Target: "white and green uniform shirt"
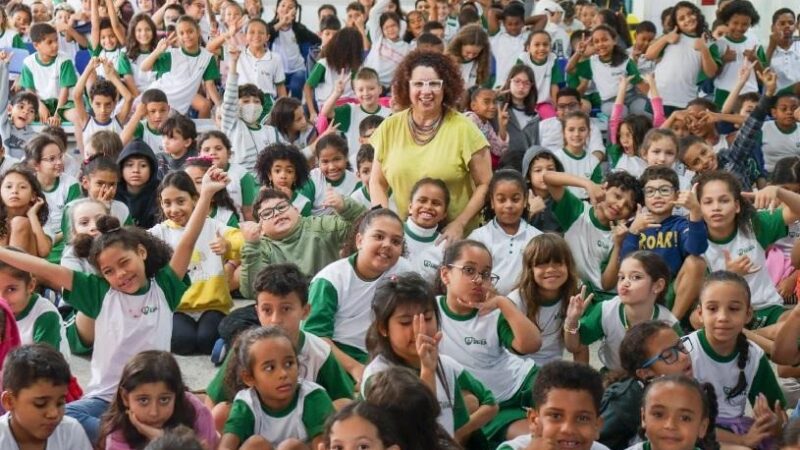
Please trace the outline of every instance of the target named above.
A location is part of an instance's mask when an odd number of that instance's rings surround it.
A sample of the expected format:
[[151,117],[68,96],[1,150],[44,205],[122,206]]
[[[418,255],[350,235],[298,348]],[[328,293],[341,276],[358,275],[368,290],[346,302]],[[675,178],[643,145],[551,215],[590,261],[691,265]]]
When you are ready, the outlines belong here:
[[243,442],[251,436],[258,435],[264,438],[274,446],[278,445],[286,439],[293,438],[309,442],[324,431],[324,424],[327,417],[335,412],[330,398],[322,387],[312,382],[302,379],[298,379],[297,393],[289,406],[282,410],[276,411],[271,411],[262,403],[256,390],[252,388],[240,391],[236,396],[231,407],[230,414],[224,426],[224,434],[230,433],[235,435]]
[[363,119],[373,115],[378,115],[384,118],[388,117],[391,113],[391,109],[380,105],[375,111],[371,112],[366,111],[363,106],[350,104],[345,104],[334,108],[334,120],[339,126],[339,130],[348,142],[348,160],[353,168],[357,168],[357,155],[360,148],[359,137],[360,139],[359,127]]
[[33,53],[24,59],[20,82],[22,87],[29,90],[35,91],[39,99],[52,102],[57,101],[61,88],[72,88],[77,82],[77,75],[72,61],[59,54],[48,64],[41,63],[37,53]]
[[109,402],[114,397],[125,364],[135,355],[146,350],[156,350],[169,351],[171,342],[173,313],[179,304],[187,285],[175,273],[169,265],[158,270],[154,277],[146,281],[146,285],[134,294],[128,294],[112,289],[105,278],[73,271],[72,290],[64,290],[64,299],[78,311],[95,320],[95,341],[104,343],[94,347],[91,364],[91,379],[85,390],[85,397],[97,397]]
[[587,203],[580,200],[566,189],[561,201],[553,203],[553,212],[558,222],[565,231],[564,236],[574,257],[579,276],[583,282],[596,292],[602,289],[601,276],[613,248],[611,228],[598,220],[592,207]]
[[579,77],[593,82],[602,101],[612,100],[616,97],[620,78],[629,76],[633,77],[629,88],[629,92],[633,90],[634,86],[642,81],[636,64],[629,58],[618,65],[612,66],[610,61],[604,61],[597,55],[592,55],[590,58],[579,63],[577,67],[577,73]]
[[149,146],[156,156],[165,153],[162,136],[158,130],[151,129],[146,120],[141,120],[136,126],[134,133],[134,138],[140,139]]
[[407,258],[412,266],[412,269],[430,283],[434,283],[437,277],[442,260],[446,243],[443,241],[438,244],[436,242],[440,235],[437,228],[429,229],[418,226],[409,216],[404,225],[404,233],[407,252]]
[[[496,450],[526,450],[532,442],[532,435],[526,434],[511,440],[503,442]],[[610,450],[609,448],[595,440],[589,450]]]
[[[652,446],[650,442],[648,441],[642,441],[644,442],[639,442],[627,448],[626,450],[652,450]],[[694,450],[701,450],[697,447],[695,447]]]
[[[461,364],[493,393],[497,401],[501,403],[513,397],[523,386],[524,381],[532,371],[536,370],[535,361],[528,359],[524,359],[509,350],[514,337],[512,329],[498,309],[484,315],[479,315],[477,309],[466,315],[459,315],[450,310],[444,296],[439,296],[438,301],[441,313],[441,330],[444,335],[439,347],[441,354],[449,356]],[[497,375],[503,373],[502,377]]]
[[[453,359],[446,355],[439,355],[439,365],[436,375],[436,395],[441,411],[437,421],[450,436],[454,436],[456,430],[461,427],[469,421],[469,413],[466,409],[462,395],[462,391],[466,391],[476,396],[480,405],[495,405],[495,400],[491,393],[460,364]],[[396,366],[382,355],[377,355],[364,369],[361,386],[361,396],[366,399],[366,391],[370,377]],[[445,380],[441,379],[443,373]]]
[[[63,416],[60,422],[52,433],[47,439],[45,448],[54,450],[79,449],[91,449],[93,447],[81,425],[76,419],[68,416]],[[19,445],[15,438],[11,429],[11,412],[8,412],[0,417],[0,448],[4,449],[13,450],[19,449]]]
[[237,164],[229,164],[226,171],[230,181],[227,185],[226,188],[237,209],[241,210],[242,206],[252,206],[258,194],[258,185],[252,173],[248,172],[244,167]]
[[116,116],[112,117],[108,122],[102,123],[96,120],[95,116],[90,115],[82,131],[84,146],[88,143],[92,136],[99,131],[107,130],[119,135],[122,133],[123,128]]
[[180,48],[170,48],[160,55],[153,68],[158,78],[150,87],[150,89],[160,89],[165,93],[173,110],[182,114],[186,114],[199,87],[204,81],[220,79],[219,68],[212,54],[202,47],[195,54],[190,54]]
[[372,322],[371,305],[375,291],[380,281],[393,275],[410,271],[411,267],[405,259],[401,257],[396,264],[376,279],[366,280],[360,278],[355,269],[357,253],[347,258],[340,259],[328,265],[315,275],[311,282],[309,293],[310,313],[303,326],[304,330],[323,338],[331,338],[345,353],[358,360],[365,361],[367,356],[366,340],[366,332]]
[[334,212],[331,208],[323,206],[326,194],[328,184],[339,194],[345,197],[349,197],[356,189],[359,182],[358,177],[351,171],[345,170],[342,178],[337,181],[327,180],[319,168],[313,168],[310,173],[308,182],[301,188],[301,193],[312,200],[313,206],[312,214],[318,216],[330,214]]
[[800,128],[795,123],[790,130],[784,131],[778,127],[775,121],[768,121],[763,124],[762,131],[762,149],[766,171],[773,172],[776,163],[781,159],[787,157],[796,157],[800,156]]
[[37,343],[44,343],[49,344],[56,349],[61,350],[63,344],[64,355],[68,355],[68,348],[60,314],[54,304],[48,300],[34,293],[30,297],[27,305],[24,310],[15,316],[18,329],[22,345]]
[[[54,236],[61,231],[61,224],[66,205],[81,196],[80,186],[77,180],[71,176],[63,174],[56,179],[55,185],[50,191],[43,189],[43,193],[48,206],[49,213],[47,221],[43,227],[45,232],[50,236]],[[68,235],[63,238],[68,238]]]
[[[590,180],[598,184],[602,181],[602,171],[601,162],[594,153],[584,149],[583,156],[577,156],[561,147],[553,152],[564,167],[564,172],[573,175]],[[583,188],[568,186],[568,190],[580,198],[587,198],[587,193]]]
[[698,97],[698,89],[697,84],[705,78],[702,68],[701,54],[694,49],[695,41],[699,38],[681,34],[678,43],[667,45],[662,52],[661,59],[656,63],[655,72],[656,85],[665,105],[678,108],[685,108],[689,102]]
[[312,210],[313,206],[310,200],[302,194],[295,190],[291,200],[291,204],[300,212],[301,216],[306,217],[310,217],[312,214]]
[[117,61],[117,70],[120,76],[132,75],[136,88],[141,92],[147,89],[156,79],[156,71],[141,71],[141,63],[151,54],[149,53],[140,53],[135,60],[131,61],[127,54],[125,54]]
[[[124,57],[124,48],[120,47],[112,50],[107,50],[101,47],[94,49],[90,49],[92,56],[106,59],[111,63],[113,67],[117,67],[119,63],[120,59]],[[98,64],[95,70],[96,75],[100,77],[107,78],[103,64]]]
[[[625,314],[625,306],[618,295],[612,299],[592,305],[580,320],[578,333],[582,344],[587,346],[602,339],[602,343],[599,350],[599,360],[610,370],[622,370],[619,352],[620,345],[630,325]],[[667,308],[655,303],[651,320],[660,320],[673,327],[679,335],[683,334],[678,321]]]
[[703,256],[711,272],[726,269],[724,252],[728,251],[733,259],[743,256],[747,256],[752,264],[761,269],[744,277],[751,289],[751,305],[754,310],[759,310],[774,306],[783,306],[783,300],[772,281],[766,268],[765,249],[771,244],[786,236],[788,231],[782,215],[782,208],[778,208],[774,212],[764,211],[758,211],[753,217],[752,221],[754,233],[747,233],[736,229],[731,236],[719,241],[715,241],[709,237],[707,249]]
[[277,98],[277,91],[276,86],[285,83],[285,77],[281,56],[268,50],[263,56],[257,57],[251,53],[249,49],[245,48],[241,53],[237,65],[237,71],[240,84],[254,84],[264,93]]
[[[725,63],[718,72],[714,80],[714,85],[716,89],[721,89],[725,91],[731,91],[736,84],[738,79],[738,73],[745,59],[743,52],[757,47],[757,56],[759,61],[766,66],[766,58],[763,47],[760,46],[757,38],[753,36],[745,36],[742,40],[737,42],[726,36],[724,36],[711,45],[715,49],[717,54],[722,55],[726,53],[727,49],[731,49],[736,52],[736,60],[731,62]],[[758,84],[755,73],[752,72],[744,86],[740,91],[740,95],[758,91]]]
[[498,88],[502,87],[506,80],[510,70],[517,61],[517,55],[524,50],[524,46],[530,32],[522,32],[516,36],[509,35],[505,30],[500,30],[496,35],[490,37],[491,48],[496,49],[493,53],[496,65],[496,76],[494,88]]
[[[319,58],[313,67],[308,77],[307,84],[314,89],[314,97],[318,105],[323,105],[333,92],[338,80],[343,77],[339,71],[330,68],[327,62],[327,58]],[[355,69],[345,71],[344,78],[348,78],[341,98],[355,97],[351,80],[354,73]]]
[[26,48],[25,44],[18,32],[9,27],[5,29],[0,32],[0,48],[19,48],[21,49]]
[[523,262],[522,255],[528,243],[533,237],[542,234],[540,230],[521,219],[517,231],[514,235],[507,234],[499,224],[498,225],[496,218],[487,224],[473,231],[468,238],[484,243],[492,255],[492,271],[501,277],[494,287],[499,294],[506,295],[513,290],[523,269]]
[[709,382],[715,387],[718,409],[718,418],[738,418],[745,415],[746,402],[753,404],[757,395],[762,392],[766,397],[769,405],[773,405],[777,399],[785,405],[785,399],[768,360],[763,350],[748,339],[748,358],[744,371],[747,387],[742,393],[733,398],[728,398],[728,394],[737,385],[740,372],[738,365],[739,352],[735,351],[729,355],[720,355],[713,349],[708,341],[704,330],[700,330],[688,335],[693,349],[689,354],[692,362],[693,375],[699,382]]
[[542,103],[549,102],[554,103],[556,100],[551,98],[551,86],[560,82],[564,77],[560,67],[557,63],[557,57],[553,52],[549,53],[547,59],[540,63],[533,60],[528,52],[523,52],[517,56],[517,63],[525,64],[533,70],[535,75],[535,82],[537,90],[537,102]]
[[[361,185],[361,186],[356,188],[350,195],[350,198],[359,204],[367,209],[371,209],[372,207],[371,197],[368,191],[368,186]],[[397,212],[397,206],[393,194],[390,188],[388,195],[388,209],[394,212]]]
[[[532,320],[539,330],[541,338],[541,348],[535,353],[522,356],[533,359],[538,366],[543,366],[549,362],[562,359],[565,347],[562,335],[562,329],[565,316],[565,308],[561,299],[549,302],[545,302],[544,300],[536,299],[539,304],[536,320]],[[508,298],[515,303],[518,308],[524,315],[528,316],[528,304],[522,300],[519,290],[517,289],[508,294]]]
[[468,89],[477,84],[478,67],[474,59],[473,61],[461,62],[460,65],[460,69],[461,77],[464,83],[464,88]]
[[790,47],[786,50],[777,45],[770,61],[770,66],[778,77],[777,85],[778,91],[783,90],[791,87],[800,81],[800,41],[792,41]]
[[376,34],[370,32],[370,37],[377,36],[372,42],[372,47],[364,62],[363,67],[369,67],[373,69],[378,73],[380,84],[384,87],[390,86],[396,70],[400,63],[411,50],[411,46],[403,40],[391,41],[383,37],[380,31]]

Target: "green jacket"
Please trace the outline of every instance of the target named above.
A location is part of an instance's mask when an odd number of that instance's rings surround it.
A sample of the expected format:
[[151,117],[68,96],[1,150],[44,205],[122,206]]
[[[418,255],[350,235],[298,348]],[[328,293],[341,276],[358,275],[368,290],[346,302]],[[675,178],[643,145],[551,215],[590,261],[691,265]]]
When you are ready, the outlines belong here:
[[289,262],[296,264],[305,275],[312,277],[324,267],[340,258],[339,250],[350,233],[351,224],[367,209],[349,198],[345,198],[344,210],[338,215],[332,215],[308,217],[301,217],[295,229],[286,237],[280,240],[271,240],[263,236],[258,243],[246,242],[242,250],[242,268],[240,276],[240,292],[247,298],[256,298],[251,286],[258,273],[269,264]]

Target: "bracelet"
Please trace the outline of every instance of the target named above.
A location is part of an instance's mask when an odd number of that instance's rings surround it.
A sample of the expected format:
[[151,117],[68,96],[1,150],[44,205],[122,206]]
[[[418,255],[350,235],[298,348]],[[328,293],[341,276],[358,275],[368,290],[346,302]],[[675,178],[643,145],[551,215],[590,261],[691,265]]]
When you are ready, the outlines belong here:
[[573,329],[568,328],[566,321],[565,320],[563,327],[563,329],[566,333],[574,335],[577,334],[580,328],[580,322],[578,322],[577,326]]

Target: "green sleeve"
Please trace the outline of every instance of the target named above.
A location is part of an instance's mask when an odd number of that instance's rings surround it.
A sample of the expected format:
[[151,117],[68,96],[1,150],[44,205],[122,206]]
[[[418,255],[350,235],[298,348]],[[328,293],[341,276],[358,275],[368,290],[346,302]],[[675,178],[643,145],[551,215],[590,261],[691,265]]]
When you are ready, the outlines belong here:
[[[344,197],[344,208],[337,216],[326,216],[323,220],[331,220],[335,221],[335,224],[331,234],[331,239],[335,239],[339,246],[347,239],[350,233],[352,223],[366,211],[364,207],[350,197]],[[310,202],[306,205],[310,208],[311,204]]]
[[576,70],[576,73],[579,78],[584,79],[591,80],[593,75],[591,67],[591,63],[589,58],[578,63]]
[[493,405],[497,403],[491,391],[488,389],[470,373],[466,370],[462,370],[457,379],[457,386],[459,391],[466,391],[474,395],[478,400],[480,405]]
[[780,401],[780,403],[785,409],[786,405],[786,399],[767,358],[766,355],[762,355],[756,372],[748,393],[748,398],[752,406],[758,394],[764,394],[770,406],[774,405],[776,401]]
[[498,336],[502,345],[503,346],[515,353],[512,347],[512,343],[514,339],[514,334],[512,329],[511,329],[510,325],[501,313],[497,322],[497,330]]
[[643,80],[641,77],[639,70],[637,66],[632,59],[628,59],[626,67],[626,72],[628,76],[633,77],[631,83],[632,85],[636,85],[642,82]]
[[246,241],[242,249],[241,257],[240,286],[241,293],[247,298],[255,298],[256,294],[252,289],[252,282],[256,279],[257,275],[265,265],[272,263],[271,247],[267,244],[260,241],[255,243],[247,242]]
[[60,73],[59,86],[63,88],[65,87],[70,88],[76,85],[77,81],[77,73],[73,64],[71,60],[65,60],[60,67]]
[[166,300],[169,306],[172,311],[176,310],[181,301],[183,295],[191,283],[184,281],[189,279],[184,276],[185,280],[181,280],[168,263],[155,274],[155,281],[164,292],[166,296]]
[[203,74],[203,81],[215,80],[219,80],[221,77],[219,67],[216,58],[212,57]]
[[12,39],[12,47],[14,48],[23,49],[27,49],[26,45],[22,38],[19,34],[16,34]]
[[87,49],[92,57],[99,57],[103,49],[102,46],[98,45],[97,47],[93,47],[91,43],[90,42]]
[[301,216],[304,217],[310,217],[312,216],[313,206],[311,202],[310,201],[306,203],[305,204],[300,212]]
[[589,345],[605,337],[602,325],[602,310],[603,303],[598,303],[593,305],[592,305],[580,320],[579,335],[581,344],[585,345]]
[[[719,48],[716,44],[712,44],[709,48],[709,51],[711,55],[712,59],[717,66],[717,67],[721,67],[723,64],[722,59]],[[699,83],[708,78],[705,74],[701,67],[700,74]]]
[[676,333],[679,336],[685,336],[686,334],[681,325],[680,321],[676,321],[672,326],[672,328]]
[[303,195],[313,204],[314,200],[316,197],[316,188],[312,180],[308,179],[303,185],[297,188],[297,192],[302,195]]
[[608,146],[606,150],[606,154],[609,160],[611,167],[615,168],[617,164],[623,153],[622,147],[618,144],[614,144],[609,146]]
[[64,237],[70,236],[71,233],[69,232],[70,228],[69,218],[70,216],[69,209],[71,205],[68,201],[64,207],[62,211],[60,231]]
[[226,398],[224,384],[224,379],[231,356],[233,353],[229,351],[226,356],[223,362],[212,379],[209,383],[206,389],[206,393],[211,400],[216,404],[225,401],[230,401],[230,398]]
[[33,74],[27,65],[23,65],[20,77],[20,83],[22,87],[28,90],[35,90],[35,85],[34,78]]
[[335,412],[332,402],[330,398],[324,389],[316,389],[307,395],[304,400],[304,406],[302,420],[306,430],[309,442],[324,432],[325,423],[328,417]]
[[132,75],[133,73],[132,67],[129,59],[127,55],[123,53],[117,62],[117,70],[118,74],[122,77],[128,75]]
[[758,59],[761,63],[763,67],[767,67],[769,64],[767,60],[767,58],[766,53],[763,46],[759,45],[757,49],[756,55]]
[[[346,133],[349,129],[351,125],[351,104],[346,104],[336,107],[334,110],[334,119],[335,123],[339,124],[338,130],[343,133]],[[350,151],[357,151],[357,149],[350,149]]]
[[135,225],[131,215],[129,213],[128,215],[124,221],[123,224],[125,226]]
[[135,128],[134,130],[133,137],[136,139],[142,139],[144,134],[144,126],[142,122],[138,122],[140,123],[137,123]]
[[565,188],[563,196],[560,201],[553,203],[552,209],[557,221],[558,221],[563,230],[568,230],[572,225],[581,215],[586,207],[584,202],[577,198],[570,190]]
[[306,83],[313,88],[315,88],[324,81],[326,72],[325,66],[317,62],[313,67],[306,82]]
[[509,445],[505,444],[501,444],[496,450],[515,450]]
[[788,228],[785,223],[783,217],[783,208],[778,208],[771,212],[767,210],[758,211],[753,217],[753,227],[755,236],[760,245],[765,249],[771,244],[788,235]]
[[158,58],[154,64],[152,70],[154,70],[159,78],[164,74],[171,70],[171,53],[167,52],[163,52]]
[[223,434],[234,434],[243,442],[254,434],[255,424],[255,417],[249,406],[243,400],[234,400],[227,420],[224,425]]
[[342,398],[352,399],[354,389],[354,383],[350,377],[331,352],[321,367],[317,375],[315,382],[325,388],[331,399],[336,400]]
[[72,290],[64,290],[64,299],[77,310],[85,314],[91,318],[96,319],[100,312],[105,295],[110,290],[110,286],[106,280],[98,276],[75,271],[73,273]]
[[602,165],[598,162],[590,178],[591,181],[596,184],[601,184],[603,180],[603,174]]
[[334,318],[335,314],[338,309],[338,293],[332,284],[327,280],[323,278],[319,278],[311,282],[309,290],[309,302],[311,305],[311,311],[303,326],[303,330],[323,338],[332,338],[334,330]]
[[[33,343],[44,343],[49,344],[56,349],[60,349],[61,335],[61,318],[57,312],[52,311],[43,314],[35,320],[33,328]],[[45,298],[38,301],[48,301]]]
[[240,179],[240,186],[242,194],[242,206],[252,206],[255,200],[258,193],[259,188],[258,184],[255,179],[251,173],[247,173]]
[[558,63],[554,63],[551,72],[551,85],[556,85],[565,81],[564,74],[563,70]]
[[73,183],[68,190],[66,199],[65,204],[66,204],[81,197],[82,194],[80,184],[78,183]]

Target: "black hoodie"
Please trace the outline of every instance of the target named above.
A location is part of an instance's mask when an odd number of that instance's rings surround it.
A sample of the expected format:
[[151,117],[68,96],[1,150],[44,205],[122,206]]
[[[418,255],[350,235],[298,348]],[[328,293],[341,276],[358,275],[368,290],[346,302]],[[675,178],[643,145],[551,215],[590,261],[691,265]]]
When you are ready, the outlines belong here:
[[155,155],[151,148],[144,141],[136,139],[130,142],[124,147],[117,160],[121,173],[127,159],[134,156],[145,158],[150,166],[150,178],[137,194],[129,192],[126,182],[121,177],[117,189],[115,198],[127,205],[130,211],[130,215],[135,225],[145,229],[153,227],[157,222],[158,210],[159,206],[157,196],[157,190],[159,185],[158,168]]

